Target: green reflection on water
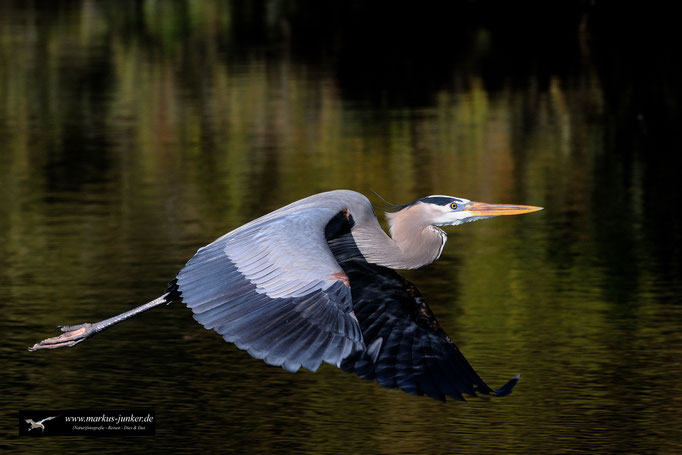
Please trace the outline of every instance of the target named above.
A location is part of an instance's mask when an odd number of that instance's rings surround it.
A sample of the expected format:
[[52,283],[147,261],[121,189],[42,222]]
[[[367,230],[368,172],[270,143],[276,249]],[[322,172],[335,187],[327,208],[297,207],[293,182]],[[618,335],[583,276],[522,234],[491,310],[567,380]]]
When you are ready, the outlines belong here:
[[[0,169],[0,290],[3,296],[3,418],[12,423],[17,409],[152,406],[160,417],[156,440],[123,441],[115,448],[159,447],[186,450],[245,449],[252,451],[413,453],[425,451],[558,453],[680,451],[680,386],[672,379],[680,375],[680,279],[664,273],[640,204],[647,189],[640,163],[625,165],[606,153],[603,90],[595,73],[586,65],[578,82],[553,78],[545,91],[533,85],[489,92],[478,74],[456,71],[451,86],[437,90],[430,105],[417,108],[378,107],[346,100],[331,66],[302,63],[280,48],[273,55],[257,46],[242,56],[230,2],[144,2],[118,9],[95,2],[84,2],[76,7],[56,7],[51,18],[28,8],[5,6],[0,33],[0,136],[4,145]],[[426,269],[404,274],[420,287],[443,325],[485,379],[497,386],[517,372],[524,374],[514,395],[500,401],[443,404],[380,388],[326,366],[318,374],[289,374],[260,363],[194,323],[184,307],[158,309],[70,351],[29,354],[23,350],[58,324],[103,318],[155,297],[197,248],[252,218],[306,195],[334,188],[352,188],[371,196],[370,187],[397,204],[430,194],[451,194],[489,202],[513,202],[545,206],[545,211],[528,216],[491,220],[450,229],[451,238],[440,261]],[[3,444],[15,449],[80,447],[107,451],[108,444],[98,440],[13,440]]]

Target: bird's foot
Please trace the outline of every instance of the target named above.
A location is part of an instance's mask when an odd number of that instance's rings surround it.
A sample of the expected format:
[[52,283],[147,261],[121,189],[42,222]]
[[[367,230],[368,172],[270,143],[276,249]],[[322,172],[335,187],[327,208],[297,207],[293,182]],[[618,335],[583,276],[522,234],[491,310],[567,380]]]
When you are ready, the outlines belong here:
[[47,338],[27,349],[30,351],[34,351],[42,349],[55,349],[63,347],[72,347],[88,338],[96,332],[93,327],[93,324],[87,323],[68,326],[57,326],[64,333],[56,337]]

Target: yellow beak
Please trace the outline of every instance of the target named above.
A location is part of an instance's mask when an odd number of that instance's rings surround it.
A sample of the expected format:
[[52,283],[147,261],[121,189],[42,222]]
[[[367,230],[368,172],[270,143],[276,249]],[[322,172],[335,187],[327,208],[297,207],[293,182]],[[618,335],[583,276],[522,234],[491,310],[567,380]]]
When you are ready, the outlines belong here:
[[497,204],[493,204],[478,202],[471,202],[465,209],[472,213],[475,216],[487,216],[510,215],[523,214],[541,210],[544,208],[542,207],[519,205]]

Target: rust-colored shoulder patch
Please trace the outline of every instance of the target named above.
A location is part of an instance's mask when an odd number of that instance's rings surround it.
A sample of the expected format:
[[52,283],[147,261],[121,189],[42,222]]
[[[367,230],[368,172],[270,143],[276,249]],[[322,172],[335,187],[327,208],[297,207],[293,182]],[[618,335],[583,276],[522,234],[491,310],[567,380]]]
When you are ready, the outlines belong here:
[[331,275],[331,278],[338,280],[342,282],[348,287],[350,287],[350,284],[348,276],[342,271],[338,272],[336,272]]

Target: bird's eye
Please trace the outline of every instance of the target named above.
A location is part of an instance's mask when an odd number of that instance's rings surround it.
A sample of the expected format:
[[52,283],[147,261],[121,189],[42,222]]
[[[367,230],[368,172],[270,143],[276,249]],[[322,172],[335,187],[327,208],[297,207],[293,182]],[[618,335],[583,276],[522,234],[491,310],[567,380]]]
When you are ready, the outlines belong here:
[[450,208],[453,210],[457,209],[458,206],[457,203],[453,202],[450,204]]

